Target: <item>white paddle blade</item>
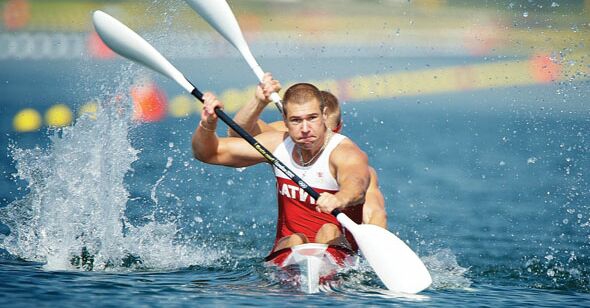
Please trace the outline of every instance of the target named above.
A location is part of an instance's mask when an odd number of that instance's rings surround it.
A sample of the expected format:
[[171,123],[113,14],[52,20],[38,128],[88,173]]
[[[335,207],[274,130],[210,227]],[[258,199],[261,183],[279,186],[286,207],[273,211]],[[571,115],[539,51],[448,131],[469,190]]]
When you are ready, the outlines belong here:
[[432,279],[427,269],[420,259],[405,243],[392,233],[380,227],[374,225],[366,224],[359,225],[350,220],[346,215],[341,213],[336,217],[352,234],[362,253],[378,276],[388,289],[397,292],[409,293],[414,294],[426,289],[432,283]]
[[[255,74],[261,83],[264,77],[264,72],[252,54],[246,41],[245,40],[239,25],[228,3],[224,0],[185,0],[188,4],[218,32],[237,49]],[[271,99],[282,113],[282,102],[280,96],[276,93],[272,93]]]
[[261,82],[264,74],[264,73],[253,56],[243,35],[239,25],[228,3],[224,0],[185,0],[188,4],[218,32],[240,52],[256,75]]
[[93,14],[93,23],[96,31],[106,45],[118,54],[128,59],[138,63],[164,75],[175,81],[187,91],[192,93],[194,86],[165,58],[151,45],[135,32],[113,17],[97,9]]

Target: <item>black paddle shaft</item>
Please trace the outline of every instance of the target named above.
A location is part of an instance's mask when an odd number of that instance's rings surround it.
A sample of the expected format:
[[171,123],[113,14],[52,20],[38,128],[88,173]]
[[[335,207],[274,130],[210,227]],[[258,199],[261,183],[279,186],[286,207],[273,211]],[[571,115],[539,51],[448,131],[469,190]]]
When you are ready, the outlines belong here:
[[[215,112],[220,119],[235,131],[251,145],[273,165],[280,170],[300,187],[306,191],[310,196],[317,200],[321,196],[317,192],[298,176],[294,173],[279,160],[269,151],[263,146],[252,136],[241,127],[220,108],[215,108]],[[191,94],[204,104],[203,94],[195,87]],[[331,213],[334,217],[341,213],[339,209],[335,209]]]

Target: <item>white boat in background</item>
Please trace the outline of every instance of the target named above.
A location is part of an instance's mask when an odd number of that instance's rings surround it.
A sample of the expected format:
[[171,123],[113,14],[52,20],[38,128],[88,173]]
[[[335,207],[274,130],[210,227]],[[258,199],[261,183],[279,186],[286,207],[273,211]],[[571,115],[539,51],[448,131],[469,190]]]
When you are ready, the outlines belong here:
[[271,253],[266,259],[266,265],[279,268],[279,279],[283,282],[289,282],[300,289],[303,293],[318,293],[320,285],[331,280],[339,270],[358,265],[358,255],[351,250],[341,246],[337,246],[315,243],[307,243],[288,248]]

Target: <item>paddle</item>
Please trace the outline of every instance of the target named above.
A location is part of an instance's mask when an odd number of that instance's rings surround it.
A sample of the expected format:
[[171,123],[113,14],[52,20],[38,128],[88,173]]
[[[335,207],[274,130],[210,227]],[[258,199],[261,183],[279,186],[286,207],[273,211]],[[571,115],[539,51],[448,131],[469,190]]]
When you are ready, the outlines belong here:
[[[351,232],[364,256],[388,289],[399,292],[416,293],[428,287],[431,282],[431,278],[427,270],[421,261],[409,247],[394,235],[385,229],[372,225],[358,225],[343,213],[336,209],[332,213],[344,227]],[[175,81],[188,92],[203,102],[203,95],[192,83],[152,46],[132,30],[111,16],[101,11],[95,11],[93,15],[93,21],[96,31],[107,46],[122,56],[145,66]],[[220,109],[216,109],[215,112],[219,118],[234,130],[271,163],[280,170],[316,200],[320,195],[296,175],[236,123]]]
[[[375,241],[362,244],[357,240],[361,250],[373,268],[386,264],[387,266],[382,270],[375,270],[379,276],[390,289],[401,290],[417,290],[416,293],[431,284],[431,280],[430,275],[422,263],[409,247],[393,234],[388,232],[384,234],[384,242],[397,243],[391,250],[396,252],[402,260],[399,261],[400,268],[393,268],[395,262],[388,256],[381,254],[374,256],[367,256],[367,251],[380,251],[368,246],[378,242]],[[261,82],[263,77],[263,72],[251,53],[247,44],[243,36],[238,23],[228,3],[224,0],[185,0],[188,4],[240,52]],[[352,221],[348,222],[341,221],[348,219],[344,214],[343,216],[347,218],[337,219],[356,237],[362,235],[353,233],[375,234],[371,236],[379,236],[382,232],[370,225],[358,225]],[[397,273],[402,277],[413,274],[417,276],[415,285],[403,279],[381,275],[380,272],[389,273],[387,272]],[[281,112],[280,98],[276,92],[271,97]],[[332,213],[338,218],[339,211]],[[403,267],[408,263],[416,265]],[[403,286],[396,284],[397,281],[401,282]],[[358,231],[359,226],[364,231]],[[416,271],[415,268],[420,268],[420,271]],[[310,194],[315,198],[317,199],[316,195]],[[370,260],[380,260],[373,262]],[[404,268],[408,271],[404,273]]]
[[[225,0],[184,0],[214,28],[229,42],[238,50],[256,75],[260,82],[263,82],[264,73],[251,52],[247,43],[244,38],[238,23],[231,9]],[[282,104],[280,96],[276,92],[272,92],[271,98],[281,113],[282,111]]]

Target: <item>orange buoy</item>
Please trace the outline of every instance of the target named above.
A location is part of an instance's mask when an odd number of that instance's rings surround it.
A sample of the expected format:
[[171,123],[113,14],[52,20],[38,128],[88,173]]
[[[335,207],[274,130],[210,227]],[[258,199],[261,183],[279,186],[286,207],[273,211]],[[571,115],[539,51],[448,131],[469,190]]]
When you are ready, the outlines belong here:
[[151,81],[137,84],[131,87],[131,95],[134,107],[134,119],[143,122],[154,122],[162,120],[166,116],[167,104],[167,99],[163,91],[159,89],[155,83]]
[[10,0],[5,3],[3,14],[4,23],[5,27],[9,30],[13,30],[20,29],[24,27],[29,23],[31,17],[30,8],[30,3],[26,0]]
[[87,42],[87,49],[90,56],[94,58],[101,59],[110,59],[116,56],[115,52],[110,49],[102,40],[96,32],[91,32],[88,37]]
[[546,54],[538,54],[532,56],[530,60],[531,67],[531,71],[533,78],[537,81],[541,83],[549,83],[558,80],[561,73],[562,68],[560,63],[551,59],[550,55]]

